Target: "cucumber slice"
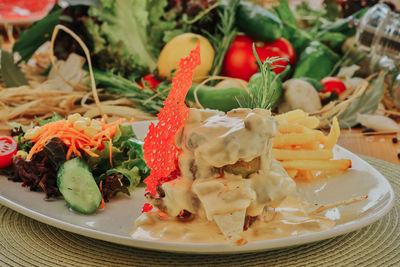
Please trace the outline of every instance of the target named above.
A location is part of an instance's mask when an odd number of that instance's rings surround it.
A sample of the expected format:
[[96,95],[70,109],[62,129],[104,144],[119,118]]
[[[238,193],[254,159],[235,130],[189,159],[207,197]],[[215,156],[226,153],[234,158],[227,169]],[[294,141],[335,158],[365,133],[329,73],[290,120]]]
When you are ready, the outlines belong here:
[[75,210],[82,213],[87,214],[93,213],[97,209],[101,202],[102,196],[88,165],[85,161],[78,157],[67,161],[60,166],[57,176],[57,184],[61,193],[68,204],[70,206]]

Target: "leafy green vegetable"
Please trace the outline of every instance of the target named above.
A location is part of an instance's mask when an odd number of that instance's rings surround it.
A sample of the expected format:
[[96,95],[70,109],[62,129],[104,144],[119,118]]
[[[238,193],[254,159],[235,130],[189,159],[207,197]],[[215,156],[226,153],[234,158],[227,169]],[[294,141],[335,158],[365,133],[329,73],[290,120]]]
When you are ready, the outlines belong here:
[[18,149],[21,150],[25,151],[25,152],[29,153],[29,152],[33,145],[34,144],[29,141],[24,140],[24,134],[19,134],[18,137]]
[[28,85],[28,83],[23,73],[22,72],[14,62],[14,59],[13,54],[7,51],[3,50],[1,50],[1,76],[7,87],[16,87],[24,85]]
[[112,94],[113,96],[118,95],[124,97],[139,105],[135,106],[151,114],[156,114],[163,106],[163,102],[166,98],[169,92],[170,85],[167,84],[167,81],[163,81],[157,88],[155,91],[145,87],[145,88],[140,87],[136,82],[125,78],[119,75],[116,75],[110,72],[102,71],[94,69],[94,74],[97,86],[106,89],[108,93]]
[[284,32],[283,34],[286,39],[291,40],[293,35],[297,35],[298,31],[297,22],[295,17],[289,6],[288,2],[285,0],[279,0],[279,5],[275,6],[274,7],[275,12],[284,24],[287,27],[284,27]]
[[41,126],[45,125],[45,124],[60,120],[63,118],[58,114],[55,112],[54,111],[54,115],[50,118],[43,120],[36,119],[38,120],[38,124]]
[[13,47],[13,52],[18,52],[20,55],[23,61],[27,62],[39,47],[47,41],[49,41],[55,26],[60,23],[60,20],[71,21],[71,17],[63,16],[61,15],[63,10],[59,6],[55,6],[51,12],[44,18],[34,23],[24,30],[15,43]]
[[139,172],[139,168],[135,166],[133,168],[129,169],[123,166],[118,166],[118,167],[111,169],[106,172],[106,175],[109,176],[113,174],[118,173],[122,175],[124,177],[129,181],[129,185],[126,187],[130,190],[131,190],[137,186],[140,182],[141,181],[141,177]]
[[[334,25],[335,22],[327,22],[322,25],[322,19],[311,28],[309,29],[302,29],[297,24],[296,18],[289,6],[287,0],[279,0],[279,5],[274,7],[275,11],[284,24],[284,37],[290,41],[296,52],[296,54],[301,54],[311,42],[319,42],[320,44],[333,59],[339,56],[329,48],[332,48],[338,50],[340,46],[345,39],[344,35],[348,36],[346,30],[355,31],[349,27],[347,18]],[[328,46],[324,44],[328,44]]]
[[70,7],[71,6],[81,5],[90,6],[94,6],[99,5],[99,0],[66,0],[66,1]]
[[307,2],[303,2],[298,5],[296,5],[295,10],[295,14],[297,18],[308,26],[313,26],[319,23],[321,23],[321,19],[324,19],[324,16],[326,16],[327,12],[325,9],[315,9],[311,8],[309,3]]
[[314,38],[308,33],[297,26],[297,22],[294,14],[291,10],[287,1],[288,0],[279,0],[279,5],[273,7],[276,13],[281,20],[284,26],[283,31],[283,37],[289,40],[295,50],[296,54],[300,54]]
[[321,31],[337,32],[340,33],[347,35],[348,37],[354,35],[355,31],[355,27],[351,27],[351,22],[355,19],[360,19],[365,13],[369,9],[365,8],[360,10],[352,15],[345,18],[336,20],[336,21],[324,23],[320,28]]
[[347,128],[352,127],[358,124],[356,121],[357,114],[370,114],[376,110],[383,96],[384,92],[384,74],[373,81],[370,88],[360,97],[352,102],[350,106],[342,113],[338,117],[339,123],[341,128]]
[[20,123],[14,122],[9,122],[8,125],[9,125],[13,128],[19,129],[24,132],[25,132],[30,128],[26,125],[24,125]]
[[218,35],[213,35],[207,32],[206,33],[213,46],[216,53],[213,63],[211,71],[211,75],[217,75],[220,73],[225,55],[237,33],[237,29],[235,27],[235,22],[236,10],[239,4],[240,0],[232,0],[227,7],[223,8],[223,10],[218,10],[218,15],[221,21],[217,26]]
[[[167,24],[161,24],[160,18],[162,11],[166,5],[166,0],[154,0],[150,1],[142,0],[122,0],[116,1],[100,0],[102,7],[93,6],[88,10],[89,15],[95,18],[96,23],[87,23],[88,29],[94,39],[95,51],[107,53],[107,49],[119,55],[119,60],[125,61],[125,64],[131,64],[139,72],[143,73],[155,70],[157,63],[155,52],[160,48],[155,45],[162,37],[159,32],[151,37],[148,31],[151,31],[151,26],[159,26],[161,31],[175,25]],[[99,42],[101,38],[105,39],[107,43]]]
[[342,33],[336,32],[330,32],[324,31],[326,32],[321,32],[317,34],[316,38],[321,42],[325,43],[329,43],[329,47],[333,49],[335,51],[340,51],[341,47],[343,43],[348,37],[348,36]]
[[[183,33],[181,30],[176,30],[177,22],[175,16],[167,16],[164,10],[169,3],[165,0],[147,0],[147,6],[149,17],[149,26],[147,32],[148,38],[148,42],[152,44],[150,48],[153,54],[158,55],[160,52],[164,44],[168,41],[165,37],[166,33],[170,34],[178,31],[178,34]],[[178,35],[175,33],[174,37]]]
[[60,166],[64,163],[66,159],[67,149],[66,145],[64,143],[61,139],[57,138],[54,138],[47,142],[43,149],[43,153],[47,156],[48,162],[52,167],[54,170],[58,170]]
[[88,159],[89,165],[93,171],[93,173],[97,180],[99,182],[114,174],[121,174],[121,179],[125,177],[129,182],[128,188],[133,188],[143,179],[149,175],[150,170],[147,166],[144,160],[144,156],[142,147],[143,142],[137,139],[136,135],[134,133],[131,125],[120,125],[118,131],[112,141],[112,166],[110,160],[109,142],[104,142],[104,150],[94,150],[95,153],[99,155],[99,157],[91,157]]
[[15,157],[13,161],[14,168],[13,169],[13,175],[9,178],[15,182],[23,182],[23,185],[27,187],[32,191],[43,190],[46,194],[46,198],[56,197],[60,195],[59,190],[57,186],[57,172],[53,169],[47,164],[48,158],[44,156],[44,153],[40,152],[29,161],[27,161],[20,157]]
[[324,1],[325,5],[326,15],[327,19],[333,21],[337,19],[340,15],[340,6],[339,1],[333,0],[326,0]]

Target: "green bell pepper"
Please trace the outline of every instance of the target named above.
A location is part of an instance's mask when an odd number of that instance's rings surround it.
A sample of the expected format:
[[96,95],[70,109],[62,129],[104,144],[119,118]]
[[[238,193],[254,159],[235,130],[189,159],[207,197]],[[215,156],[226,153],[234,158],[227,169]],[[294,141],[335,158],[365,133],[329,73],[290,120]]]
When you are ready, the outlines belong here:
[[298,78],[307,77],[319,80],[329,75],[334,66],[338,59],[338,57],[324,45],[316,41],[312,41],[309,45],[301,54],[298,63],[294,72],[293,78]]

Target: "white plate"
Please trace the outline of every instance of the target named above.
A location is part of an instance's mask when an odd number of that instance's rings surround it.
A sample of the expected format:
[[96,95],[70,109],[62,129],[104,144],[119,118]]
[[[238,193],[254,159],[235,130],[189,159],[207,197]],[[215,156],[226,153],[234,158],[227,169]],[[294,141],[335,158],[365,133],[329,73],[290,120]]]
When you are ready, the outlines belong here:
[[[394,193],[388,181],[375,169],[359,157],[343,148],[336,146],[334,152],[336,158],[350,158],[354,166],[345,174],[298,186],[298,194],[310,203],[323,204],[333,203],[358,197],[368,195],[368,199],[348,206],[343,206],[329,210],[326,215],[336,219],[337,225],[333,228],[325,231],[294,237],[252,242],[240,247],[227,244],[212,244],[178,243],[139,240],[131,238],[130,233],[133,227],[135,219],[140,215],[144,200],[144,188],[136,188],[131,198],[123,197],[114,200],[107,204],[105,210],[97,212],[92,215],[82,215],[69,210],[64,200],[44,201],[44,193],[32,192],[27,188],[21,187],[21,183],[14,183],[0,176],[0,204],[4,205],[36,220],[71,232],[106,241],[141,248],[175,252],[212,254],[219,253],[235,253],[267,250],[303,244],[333,237],[356,230],[376,221],[388,212],[394,203]],[[143,138],[147,132],[148,122],[136,122],[134,128],[139,138]]]

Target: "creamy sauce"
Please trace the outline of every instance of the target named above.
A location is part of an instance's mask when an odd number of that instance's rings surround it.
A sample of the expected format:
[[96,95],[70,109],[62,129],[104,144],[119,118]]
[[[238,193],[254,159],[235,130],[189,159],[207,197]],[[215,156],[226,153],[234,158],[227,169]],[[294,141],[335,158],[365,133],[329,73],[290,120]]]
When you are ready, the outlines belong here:
[[[212,110],[201,110],[191,109],[187,121],[176,137],[176,145],[181,151],[179,158],[180,177],[170,182],[164,183],[162,187],[165,193],[163,200],[164,212],[172,216],[178,215],[184,209],[203,218],[211,219],[215,215],[243,210],[250,216],[260,215],[267,202],[281,199],[295,190],[295,184],[285,171],[276,161],[272,161],[271,156],[272,138],[277,132],[277,124],[268,111],[260,109],[237,109],[226,114]],[[245,180],[242,175],[230,173],[226,170],[221,178],[218,169],[240,161],[248,162],[256,159],[260,162]]]
[[[269,111],[261,109],[235,109],[226,114],[213,110],[204,110],[190,109],[188,120],[175,137],[175,143],[180,152],[178,160],[180,175],[177,179],[162,184],[158,194],[148,201],[171,218],[178,216],[182,211],[189,212],[195,219],[190,222],[184,223],[171,219],[166,220],[158,218],[157,215],[145,214],[138,219],[134,236],[138,238],[152,238],[170,240],[210,242],[209,238],[216,239],[218,243],[227,240],[234,243],[243,242],[248,238],[253,241],[261,230],[269,233],[269,237],[276,238],[266,225],[261,223],[266,217],[262,217],[267,206],[274,206],[296,190],[296,185],[279,163],[271,158],[272,139],[277,133],[277,121],[271,117]],[[304,232],[310,224],[316,224],[315,228],[321,227],[322,223],[315,223],[314,219],[308,217],[305,223],[303,214],[298,215],[292,212],[288,215],[286,209],[278,212],[277,219],[272,225],[278,223],[283,233]],[[244,234],[245,221],[257,216],[259,218],[251,229]],[[304,225],[305,230],[293,229],[300,225]],[[297,206],[296,211],[300,212],[301,208]]]
[[[248,241],[253,241],[266,240],[303,235],[315,232],[323,231],[334,226],[334,221],[322,216],[309,215],[307,211],[310,207],[309,204],[295,197],[286,197],[279,205],[274,208],[265,209],[263,213],[248,230],[241,233],[240,237]],[[229,243],[215,222],[203,219],[197,217],[189,222],[184,222],[180,221],[174,217],[165,218],[161,218],[156,211],[143,214],[137,219],[132,237],[136,239],[153,240],[157,240],[173,242],[214,243]]]

